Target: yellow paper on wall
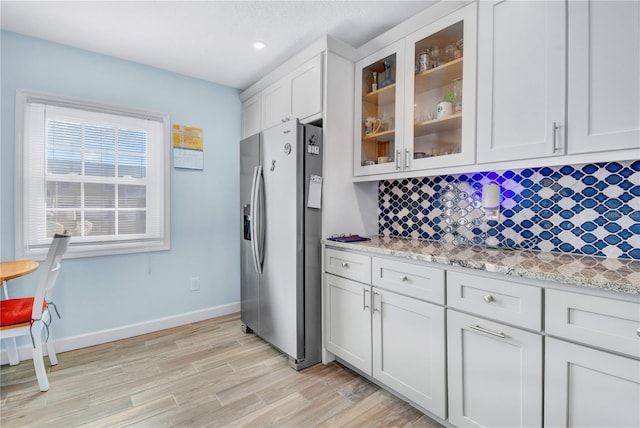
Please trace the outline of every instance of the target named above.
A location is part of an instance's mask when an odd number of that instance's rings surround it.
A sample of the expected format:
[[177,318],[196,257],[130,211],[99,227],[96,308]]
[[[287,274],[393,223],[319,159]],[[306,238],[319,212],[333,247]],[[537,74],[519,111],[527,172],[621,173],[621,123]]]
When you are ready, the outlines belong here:
[[201,128],[190,127],[179,125],[173,125],[173,142],[174,148],[179,148],[203,151],[203,137],[202,139],[203,132]]

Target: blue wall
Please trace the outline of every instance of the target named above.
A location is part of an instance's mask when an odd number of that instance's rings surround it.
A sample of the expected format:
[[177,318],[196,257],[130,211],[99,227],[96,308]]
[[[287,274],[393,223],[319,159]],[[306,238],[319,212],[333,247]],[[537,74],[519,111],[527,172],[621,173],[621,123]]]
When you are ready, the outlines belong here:
[[[55,300],[63,318],[54,322],[56,339],[71,337],[237,302],[240,298],[239,275],[239,171],[238,144],[241,126],[241,109],[238,90],[150,67],[7,32],[1,32],[1,55],[0,228],[0,260],[14,259],[14,210],[15,92],[18,88],[170,113],[172,123],[202,128],[204,137],[204,171],[171,168],[171,222],[172,242],[170,251],[66,260],[57,284]],[[35,290],[36,273],[10,282],[12,297]],[[192,276],[201,276],[201,291],[189,291]]]

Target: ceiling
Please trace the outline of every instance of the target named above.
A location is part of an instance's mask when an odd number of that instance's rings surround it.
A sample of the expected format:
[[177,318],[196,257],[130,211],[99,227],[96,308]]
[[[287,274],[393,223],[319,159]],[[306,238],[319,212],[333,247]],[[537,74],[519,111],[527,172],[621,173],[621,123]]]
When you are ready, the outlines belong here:
[[[0,0],[0,25],[2,29],[163,69],[240,89],[245,89],[283,62],[324,35],[328,34],[356,48],[431,5],[436,1],[54,1],[16,1]],[[252,47],[252,42],[260,40],[268,45],[261,52]]]

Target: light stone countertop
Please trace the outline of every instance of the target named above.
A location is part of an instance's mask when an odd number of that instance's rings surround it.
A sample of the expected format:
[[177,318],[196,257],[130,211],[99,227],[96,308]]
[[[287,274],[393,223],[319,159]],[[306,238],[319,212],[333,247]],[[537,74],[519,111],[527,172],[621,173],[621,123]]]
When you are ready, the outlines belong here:
[[372,237],[370,241],[343,243],[327,240],[322,241],[327,246],[348,249],[415,260],[474,269],[526,278],[580,286],[629,294],[640,295],[640,261],[523,250],[511,250],[493,249],[477,246],[462,247],[433,241],[390,237]]

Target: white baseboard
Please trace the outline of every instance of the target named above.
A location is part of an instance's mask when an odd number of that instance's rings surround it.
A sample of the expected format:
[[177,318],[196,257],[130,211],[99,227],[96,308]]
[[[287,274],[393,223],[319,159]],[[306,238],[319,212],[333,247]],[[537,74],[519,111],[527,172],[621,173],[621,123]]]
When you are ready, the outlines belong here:
[[[141,335],[204,320],[231,314],[240,311],[240,302],[227,304],[196,311],[125,326],[56,340],[53,340],[56,352],[59,353],[83,348]],[[22,346],[18,348],[18,353],[20,361],[31,359],[32,355],[30,346]],[[0,364],[9,364],[8,356],[6,351],[0,352]],[[44,350],[46,353],[46,346]]]

